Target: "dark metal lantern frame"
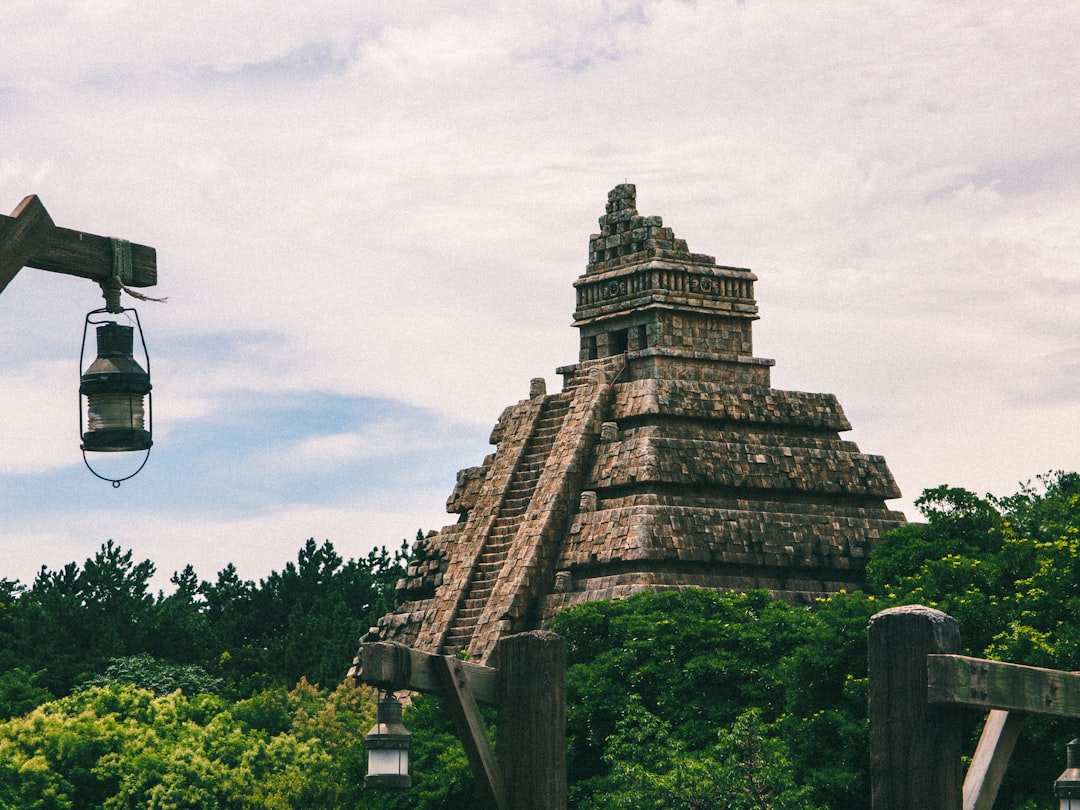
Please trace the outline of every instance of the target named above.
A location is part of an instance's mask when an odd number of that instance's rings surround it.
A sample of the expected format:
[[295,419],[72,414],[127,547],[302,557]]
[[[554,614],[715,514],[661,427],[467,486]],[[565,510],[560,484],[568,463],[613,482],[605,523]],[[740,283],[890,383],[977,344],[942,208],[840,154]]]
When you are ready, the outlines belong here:
[[402,723],[402,704],[390,693],[386,693],[378,700],[376,724],[364,738],[364,745],[368,752],[368,772],[365,778],[365,787],[383,789],[405,789],[411,787],[412,779],[409,770],[409,755],[412,740],[411,735]]
[[[79,410],[81,445],[85,465],[96,477],[112,482],[115,487],[137,474],[146,464],[153,441],[152,387],[150,379],[150,364],[145,339],[138,314],[134,309],[111,310],[104,308],[89,312],[85,318],[80,359],[80,405]],[[125,452],[144,451],[145,455],[137,469],[125,476],[118,478],[101,474],[92,467],[87,452]],[[85,364],[87,337],[91,324],[96,326],[97,356],[88,368]],[[137,330],[145,366],[140,366],[133,356],[134,334]],[[114,316],[129,313],[133,326],[117,323]]]

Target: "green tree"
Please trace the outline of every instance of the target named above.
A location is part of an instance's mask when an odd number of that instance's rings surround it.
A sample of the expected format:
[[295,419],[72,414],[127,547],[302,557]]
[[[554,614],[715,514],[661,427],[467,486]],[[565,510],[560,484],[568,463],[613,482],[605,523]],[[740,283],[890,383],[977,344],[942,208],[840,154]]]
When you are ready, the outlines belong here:
[[787,747],[779,737],[772,736],[753,709],[739,715],[731,726],[717,731],[717,743],[693,754],[687,752],[685,743],[673,734],[669,723],[647,711],[634,697],[630,699],[627,713],[618,723],[604,756],[605,762],[610,766],[616,787],[608,794],[582,806],[582,810],[605,808],[635,810],[819,810],[811,798],[811,788],[797,785]]
[[103,808],[107,810],[195,808],[348,808],[358,804],[357,768],[363,752],[361,728],[370,726],[374,713],[373,693],[343,685],[333,692],[320,691],[303,682],[294,689],[272,697],[289,722],[271,731],[255,721],[257,698],[235,705],[210,694],[187,696],[178,691],[161,697],[129,685],[98,686],[40,706],[26,716],[0,723],[0,808]]
[[175,664],[144,653],[113,659],[103,672],[88,679],[80,688],[113,684],[129,684],[141,689],[149,690],[159,697],[179,690],[188,695],[205,694],[221,695],[225,690],[222,679],[209,675],[201,666],[190,664]]
[[[26,695],[62,695],[102,674],[115,660],[145,655],[177,667],[201,667],[211,677],[223,679],[231,696],[244,697],[272,684],[288,687],[304,676],[314,682],[332,684],[341,681],[360,637],[378,617],[392,608],[395,582],[405,574],[406,544],[392,554],[384,547],[373,549],[363,559],[344,561],[328,540],[320,546],[308,539],[294,561],[257,583],[241,579],[233,565],[226,566],[212,583],[200,581],[191,565],[172,575],[173,592],[154,596],[149,589],[155,566],[148,560],[134,562],[132,553],[110,541],[81,566],[73,562],[56,571],[43,567],[29,589],[12,580],[0,580],[0,674],[13,702],[6,708],[0,691],[0,707],[5,713],[24,710]],[[21,684],[21,698],[14,691]]]
[[289,685],[304,677],[315,683],[334,684],[343,678],[359,639],[376,619],[393,606],[394,584],[405,574],[406,545],[391,555],[384,546],[372,550],[361,561],[344,561],[328,540],[319,546],[310,538],[298,553],[296,563],[288,562],[281,571],[274,571],[257,584],[241,580],[231,565],[219,573],[216,583],[201,586],[208,623],[217,642],[214,665],[220,665],[220,672],[237,683],[239,693],[270,684]]
[[46,689],[38,685],[38,673],[32,673],[17,667],[0,674],[0,720],[25,714],[40,704],[53,699],[53,695]]
[[81,567],[72,562],[55,572],[42,568],[31,587],[19,595],[12,619],[16,634],[7,653],[23,668],[40,673],[40,685],[54,694],[66,694],[77,683],[103,668],[109,659],[142,651],[148,646],[153,627],[154,599],[148,588],[155,569],[151,561],[133,562],[131,550],[125,551],[110,540]]
[[[901,603],[920,603],[941,609],[958,619],[964,649],[971,655],[1071,671],[1080,667],[1080,475],[1058,472],[1038,477],[1036,485],[1025,485],[1015,494],[1003,497],[979,496],[962,489],[942,487],[927,491],[917,502],[928,521],[909,525],[885,538],[874,554],[868,572],[876,590]],[[1060,770],[1063,745],[1075,732],[1062,723],[1035,717],[1026,721],[1022,744],[1016,748],[996,805],[1005,809],[1025,807],[1033,784],[1050,784]]]
[[[663,718],[664,742],[679,753],[665,769],[637,771],[659,786],[705,778],[694,770],[702,763],[709,765],[710,779],[731,778],[730,762],[716,748],[719,732],[735,728],[740,717],[753,708],[755,733],[761,735],[761,745],[783,751],[799,781],[783,801],[831,807],[836,810],[863,808],[868,794],[865,689],[865,629],[868,618],[882,606],[864,595],[840,594],[810,610],[772,601],[766,592],[737,594],[688,589],[680,592],[642,593],[621,601],[588,603],[563,611],[552,621],[552,629],[568,640],[568,770],[572,805],[599,808],[626,794],[628,777],[619,764],[656,760],[654,745],[642,743],[637,757],[630,756],[627,735],[641,717]],[[785,786],[780,772],[768,776]]]

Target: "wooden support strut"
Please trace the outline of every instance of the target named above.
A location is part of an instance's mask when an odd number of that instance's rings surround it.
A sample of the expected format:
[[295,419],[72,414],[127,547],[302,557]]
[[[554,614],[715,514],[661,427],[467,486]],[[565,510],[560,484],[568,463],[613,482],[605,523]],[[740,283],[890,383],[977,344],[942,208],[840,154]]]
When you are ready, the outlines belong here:
[[441,688],[438,694],[445,700],[481,794],[487,804],[500,810],[505,810],[509,807],[501,775],[498,769],[495,755],[481,718],[476,700],[469,687],[468,675],[463,662],[452,656],[439,656],[432,662]]
[[996,796],[1021,729],[1022,715],[994,709],[989,713],[963,783],[963,810],[992,810]]
[[[85,278],[100,282],[113,277],[113,246],[111,238],[55,226],[36,194],[23,199],[11,216],[0,215],[0,293],[23,266]],[[121,281],[130,287],[148,287],[157,284],[156,250],[152,247],[131,243],[131,276]]]

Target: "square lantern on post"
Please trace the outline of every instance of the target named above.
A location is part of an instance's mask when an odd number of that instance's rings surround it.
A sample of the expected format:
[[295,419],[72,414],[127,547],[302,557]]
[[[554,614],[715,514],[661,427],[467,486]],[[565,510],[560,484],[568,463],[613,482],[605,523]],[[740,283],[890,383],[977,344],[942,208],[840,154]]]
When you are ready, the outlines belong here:
[[376,723],[364,739],[364,745],[368,752],[368,770],[365,780],[365,786],[375,788],[410,788],[412,783],[409,771],[409,754],[411,747],[411,735],[402,723],[402,704],[391,694],[385,694],[378,702]]
[[1080,810],[1080,739],[1075,738],[1067,744],[1067,759],[1066,768],[1059,776],[1054,784],[1055,795],[1059,803],[1059,810]]

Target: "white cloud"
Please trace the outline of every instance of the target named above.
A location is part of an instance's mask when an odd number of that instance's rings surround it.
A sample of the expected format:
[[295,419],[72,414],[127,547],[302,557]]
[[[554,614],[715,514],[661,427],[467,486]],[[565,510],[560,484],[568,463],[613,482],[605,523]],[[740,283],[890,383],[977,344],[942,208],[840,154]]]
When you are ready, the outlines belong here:
[[[390,464],[392,458],[416,451],[436,451],[441,443],[437,435],[438,431],[420,423],[419,419],[391,418],[363,425],[359,429],[340,433],[311,435],[281,447],[257,453],[251,463],[267,469],[278,469],[283,475],[340,469],[358,462],[382,459],[384,464]],[[311,425],[312,430],[317,430],[319,425]]]
[[[233,403],[288,394],[391,398],[476,426],[488,426],[541,375],[556,389],[555,368],[576,359],[572,287],[611,185],[636,181],[642,213],[660,215],[692,249],[758,272],[762,319],[756,326],[759,354],[776,358],[777,385],[838,393],[865,451],[885,454],[907,494],[949,479],[982,491],[1070,463],[1068,376],[1056,378],[1048,360],[1077,346],[1077,132],[1080,12],[1063,3],[1032,11],[1017,1],[985,7],[918,2],[900,6],[745,2],[369,3],[233,3],[210,12],[193,3],[68,2],[20,3],[8,12],[0,68],[0,186],[10,211],[26,193],[38,192],[59,224],[155,245],[164,305],[140,305],[154,363],[156,416],[169,441],[220,417]],[[59,331],[99,301],[88,283],[25,270],[0,299],[4,379],[35,387],[34,364],[58,362],[72,351]],[[280,460],[300,466],[410,451],[412,441],[389,422],[378,430],[346,426],[292,447]],[[4,462],[9,470],[48,471],[70,456],[66,437]],[[57,410],[23,415],[41,423],[58,419],[71,386],[57,379],[25,394]],[[480,446],[458,466],[477,464],[489,448]]]
[[40,474],[80,464],[78,420],[78,380],[75,363],[52,362],[34,362],[7,375],[0,396],[0,446],[6,448],[0,459],[0,476]]

